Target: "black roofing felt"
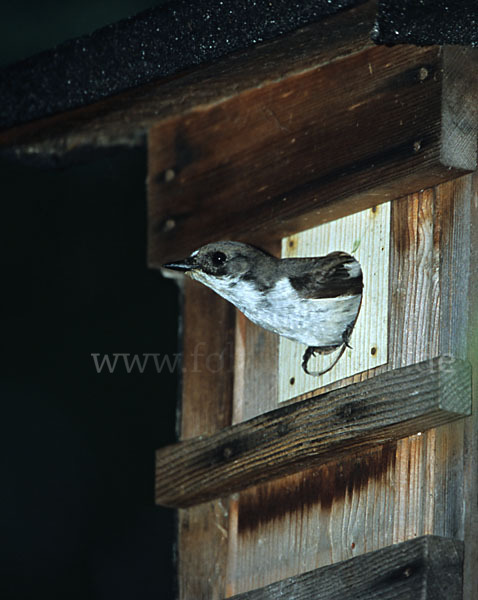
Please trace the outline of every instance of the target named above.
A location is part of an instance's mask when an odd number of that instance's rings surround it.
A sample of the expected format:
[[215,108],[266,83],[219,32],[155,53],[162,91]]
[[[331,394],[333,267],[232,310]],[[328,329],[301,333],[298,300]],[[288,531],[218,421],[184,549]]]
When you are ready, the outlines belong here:
[[377,19],[372,38],[375,42],[383,44],[395,44],[438,45],[453,44],[478,46],[478,0],[381,0],[378,7]]
[[224,55],[276,37],[353,5],[359,4],[361,0],[302,0],[297,2],[288,0],[176,0],[98,30],[92,34],[66,42],[53,49],[6,68],[0,74],[0,127],[5,127],[87,104],[122,91],[215,59]]
[[[98,30],[90,35],[72,40],[0,71],[0,127],[3,128],[85,105],[127,89],[159,79],[281,35],[363,2],[365,0],[242,0],[176,0]],[[373,37],[376,42],[389,44],[398,43],[433,44],[454,43],[478,46],[478,0],[448,0],[383,0],[380,5]]]

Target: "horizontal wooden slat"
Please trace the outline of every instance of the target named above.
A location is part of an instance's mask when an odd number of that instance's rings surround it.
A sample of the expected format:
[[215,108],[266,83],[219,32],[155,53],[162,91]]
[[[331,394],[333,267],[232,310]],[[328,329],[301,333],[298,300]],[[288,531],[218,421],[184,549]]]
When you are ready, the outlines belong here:
[[69,111],[0,132],[0,150],[21,160],[52,166],[62,165],[82,160],[90,160],[95,154],[117,148],[127,148],[145,145],[147,131],[152,125],[189,112],[199,107],[212,106],[247,90],[261,87],[270,81],[277,81],[330,60],[337,55],[344,56],[361,48],[374,46],[370,36],[376,14],[376,2],[370,1],[365,4],[338,14],[266,43],[170,78],[143,85],[83,108]]
[[232,597],[231,600],[279,600],[283,599],[306,600],[387,600],[461,600],[462,594],[463,542],[456,540],[434,536],[424,536],[397,544],[338,563],[283,580],[265,587]]
[[245,422],[224,429],[212,435],[195,438],[158,450],[156,468],[156,502],[168,506],[185,507],[239,491],[255,484],[296,472],[350,452],[372,447],[380,443],[405,437],[467,415],[470,411],[471,395],[471,371],[467,362],[447,357],[440,357],[417,364],[401,368],[323,395],[275,410]]
[[478,56],[474,49],[400,46],[394,48],[365,46],[344,56],[338,55],[313,67],[233,96],[223,102],[160,122],[151,129],[149,139],[149,259],[151,266],[188,254],[205,243],[219,239],[237,239],[263,245],[268,242],[453,178],[476,167]]

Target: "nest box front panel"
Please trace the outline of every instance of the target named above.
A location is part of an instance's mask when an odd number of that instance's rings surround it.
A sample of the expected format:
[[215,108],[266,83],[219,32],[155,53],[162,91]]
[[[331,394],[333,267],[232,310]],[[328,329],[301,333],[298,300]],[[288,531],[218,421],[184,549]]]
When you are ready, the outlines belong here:
[[[361,308],[350,341],[350,345],[338,362],[330,371],[320,376],[310,376],[301,369],[301,358],[305,348],[299,344],[281,336],[279,343],[278,388],[279,402],[287,400],[386,363],[388,356],[388,303],[390,236],[390,202],[377,206],[282,239],[282,258],[289,258],[322,256],[335,251],[344,251],[355,257],[360,263],[362,269],[364,286]],[[322,371],[329,365],[338,351],[331,354],[319,355],[312,358],[310,362],[314,370]]]

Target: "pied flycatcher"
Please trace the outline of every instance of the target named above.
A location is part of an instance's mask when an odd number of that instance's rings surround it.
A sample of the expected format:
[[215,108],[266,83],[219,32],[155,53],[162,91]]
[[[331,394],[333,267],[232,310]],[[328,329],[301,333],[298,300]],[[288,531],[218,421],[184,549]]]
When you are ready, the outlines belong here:
[[[266,329],[307,346],[301,366],[308,375],[322,375],[334,367],[347,347],[361,305],[363,281],[361,267],[357,260],[345,252],[337,251],[322,257],[278,259],[248,244],[230,241],[222,241],[208,244],[193,252],[189,258],[162,265],[166,268],[182,271],[211,288],[220,295],[232,303],[253,322]],[[314,353],[327,354],[341,348],[330,366],[319,372],[309,371],[307,367],[309,359]]]

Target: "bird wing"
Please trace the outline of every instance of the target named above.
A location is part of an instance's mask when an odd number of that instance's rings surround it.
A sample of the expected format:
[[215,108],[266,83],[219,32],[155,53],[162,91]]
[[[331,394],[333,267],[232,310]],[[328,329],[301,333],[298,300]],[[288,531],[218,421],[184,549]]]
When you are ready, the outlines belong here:
[[354,257],[344,252],[338,251],[322,257],[310,259],[290,259],[296,261],[299,273],[289,277],[291,285],[305,298],[329,298],[350,295],[361,294],[363,285],[360,265]]

